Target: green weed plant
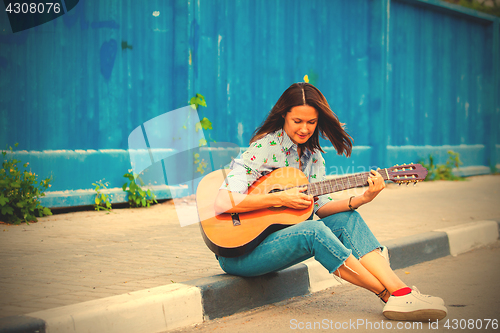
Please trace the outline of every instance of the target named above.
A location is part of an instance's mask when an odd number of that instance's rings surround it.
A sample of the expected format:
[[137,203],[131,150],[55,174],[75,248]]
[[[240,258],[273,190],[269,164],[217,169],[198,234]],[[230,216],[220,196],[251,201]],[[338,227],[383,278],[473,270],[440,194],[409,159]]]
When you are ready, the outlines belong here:
[[[157,202],[155,194],[149,189],[146,191],[140,187],[145,185],[144,184],[140,177],[135,177],[132,173],[128,172],[123,176],[129,180],[122,186],[123,191],[128,192],[128,200],[130,207],[150,207],[150,205]],[[140,185],[136,184],[136,179],[139,179]]]
[[[197,93],[190,99],[189,103],[193,109],[199,111],[201,107],[207,107],[205,99],[203,95]],[[211,121],[207,117],[203,117],[199,122],[195,124],[195,131],[203,130],[207,131],[213,129]],[[197,172],[203,175],[207,167],[207,163],[203,159],[199,160],[199,154],[195,153],[194,156],[194,163],[197,167],[196,172]],[[203,146],[207,145],[207,141],[204,139],[200,139],[199,146]],[[213,142],[217,142],[211,138],[210,132],[208,132],[208,138]],[[183,127],[186,129],[186,126]]]
[[[49,216],[53,214],[50,209],[41,205],[39,198],[45,196],[45,192],[51,185],[52,177],[38,181],[36,174],[26,169],[30,163],[24,163],[24,170],[19,170],[17,164],[22,162],[18,159],[6,158],[7,152],[3,150],[2,154],[4,159],[2,163],[2,169],[0,169],[0,220],[8,223],[19,224],[23,221],[27,223],[37,221],[37,217]],[[13,148],[9,147],[12,153]],[[18,143],[14,145],[17,147]]]
[[419,162],[429,171],[425,179],[426,181],[441,180],[464,180],[464,177],[456,176],[453,172],[453,168],[459,169],[459,166],[463,164],[460,160],[459,154],[449,149],[448,153],[448,158],[445,164],[436,164],[432,155],[429,155],[429,164],[424,161]]
[[95,200],[95,204],[94,206],[96,211],[104,210],[108,211],[108,213],[111,211],[112,207],[110,200],[110,196],[107,194],[102,193],[101,191],[107,189],[107,186],[109,186],[109,182],[103,183],[103,180],[100,180],[95,183],[91,184],[95,186],[96,195]]

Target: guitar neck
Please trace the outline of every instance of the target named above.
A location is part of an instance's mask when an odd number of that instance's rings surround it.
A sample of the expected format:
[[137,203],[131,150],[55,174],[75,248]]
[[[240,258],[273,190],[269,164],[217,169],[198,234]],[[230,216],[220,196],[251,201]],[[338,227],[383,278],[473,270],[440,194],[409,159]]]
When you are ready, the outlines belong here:
[[[371,172],[364,172],[360,173],[336,178],[319,182],[311,183],[307,184],[307,189],[305,193],[312,196],[318,196],[357,187],[367,186],[368,185],[367,181]],[[390,179],[388,174],[387,169],[380,169],[379,172],[382,176],[384,180]]]

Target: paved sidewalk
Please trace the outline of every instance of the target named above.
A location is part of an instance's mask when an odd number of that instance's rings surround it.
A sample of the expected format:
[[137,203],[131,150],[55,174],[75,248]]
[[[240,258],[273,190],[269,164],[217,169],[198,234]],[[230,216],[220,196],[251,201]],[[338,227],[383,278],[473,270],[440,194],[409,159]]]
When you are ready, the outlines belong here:
[[[39,219],[38,223],[17,226],[0,224],[0,317],[19,315],[179,282],[210,276],[222,273],[214,256],[206,247],[201,237],[198,224],[180,228],[174,206],[170,201],[145,209],[115,209],[111,213],[90,211],[62,214]],[[381,242],[480,220],[500,220],[500,176],[476,176],[462,182],[429,182],[407,187],[391,184],[370,204],[359,208],[360,212]],[[188,214],[195,208],[193,200],[187,200],[181,209]],[[361,189],[339,192],[338,198],[348,197],[352,193],[361,193]]]

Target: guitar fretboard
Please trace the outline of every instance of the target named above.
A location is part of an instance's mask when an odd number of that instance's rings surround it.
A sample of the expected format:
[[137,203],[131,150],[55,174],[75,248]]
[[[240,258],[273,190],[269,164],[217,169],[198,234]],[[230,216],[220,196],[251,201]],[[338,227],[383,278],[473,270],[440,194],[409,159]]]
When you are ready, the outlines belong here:
[[[367,180],[368,180],[370,174],[369,172],[365,172],[341,177],[314,183],[309,183],[307,186],[307,190],[303,193],[313,196],[318,196],[357,187],[367,186],[368,184]],[[387,169],[382,169],[377,171],[382,175],[384,180],[389,180]]]

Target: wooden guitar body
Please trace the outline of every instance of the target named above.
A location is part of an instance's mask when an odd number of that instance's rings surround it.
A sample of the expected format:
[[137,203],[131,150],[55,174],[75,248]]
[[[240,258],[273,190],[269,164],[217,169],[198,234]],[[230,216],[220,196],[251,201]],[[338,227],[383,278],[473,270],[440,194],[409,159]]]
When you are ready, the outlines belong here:
[[[271,233],[283,228],[302,222],[309,218],[313,212],[313,204],[302,210],[298,210],[286,207],[272,207],[239,214],[216,214],[214,207],[215,201],[221,185],[231,170],[216,170],[203,178],[198,187],[196,195],[198,213],[201,222],[200,226],[203,238],[208,247],[217,255],[225,257],[234,257],[242,255],[251,251],[266,237]],[[248,190],[248,195],[263,194],[284,190],[294,187],[307,185],[307,189],[304,193],[314,197],[325,194],[368,185],[367,180],[370,173],[366,172],[310,183],[302,171],[291,167],[283,167],[276,170],[258,179]],[[428,171],[419,164],[408,164],[378,170],[384,180],[389,180],[402,184],[416,183],[425,179]],[[233,203],[233,207],[237,206],[230,192],[228,192],[228,199]]]
[[[230,169],[214,171],[203,178],[198,187],[196,195],[198,212],[201,223],[200,224],[202,235],[206,244],[215,254],[226,257],[233,257],[241,255],[250,251],[254,248],[266,237],[271,233],[278,230],[301,222],[309,218],[313,212],[313,204],[306,209],[298,210],[285,207],[272,207],[238,214],[240,225],[233,223],[233,215],[226,213],[216,215],[214,208],[215,199],[219,189]],[[258,179],[248,190],[247,195],[262,194],[297,186],[305,185],[309,183],[307,178],[302,171],[291,167],[284,167],[276,170]]]

